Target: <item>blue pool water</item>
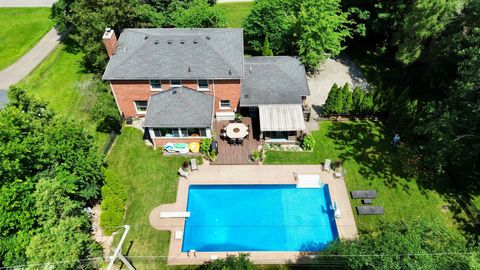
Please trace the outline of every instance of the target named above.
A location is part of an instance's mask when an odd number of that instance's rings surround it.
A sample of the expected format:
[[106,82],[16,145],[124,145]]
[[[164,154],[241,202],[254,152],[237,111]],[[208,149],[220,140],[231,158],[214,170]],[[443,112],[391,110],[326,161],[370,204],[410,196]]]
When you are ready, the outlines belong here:
[[187,210],[192,214],[186,219],[182,251],[196,250],[201,251],[315,251],[320,250],[332,240],[338,238],[338,234],[333,215],[328,185],[314,189],[297,189],[295,185],[191,185],[189,191]]

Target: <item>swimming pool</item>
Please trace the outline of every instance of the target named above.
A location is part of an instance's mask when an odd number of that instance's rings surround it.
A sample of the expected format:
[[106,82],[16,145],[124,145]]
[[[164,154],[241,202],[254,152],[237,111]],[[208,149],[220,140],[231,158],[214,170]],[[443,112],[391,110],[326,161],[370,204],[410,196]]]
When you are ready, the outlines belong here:
[[190,213],[190,217],[186,219],[182,249],[183,253],[190,250],[203,251],[314,251],[320,250],[332,240],[338,238],[338,234],[332,209],[328,185],[324,185],[322,188],[306,189],[298,188],[294,185],[191,185],[189,189],[187,209]]

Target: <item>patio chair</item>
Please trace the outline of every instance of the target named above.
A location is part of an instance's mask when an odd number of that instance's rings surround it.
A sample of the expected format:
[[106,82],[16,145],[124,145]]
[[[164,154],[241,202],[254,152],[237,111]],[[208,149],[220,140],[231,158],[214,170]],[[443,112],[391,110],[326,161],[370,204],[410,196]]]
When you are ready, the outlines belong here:
[[181,166],[178,170],[178,174],[182,177],[186,178],[187,180],[189,173],[190,172],[185,171]]
[[354,190],[356,191],[351,191],[351,195],[352,199],[372,199],[377,197],[377,195],[376,190]]
[[236,143],[240,145],[243,145],[244,139],[242,138],[238,138],[240,139],[236,139]]
[[358,215],[379,215],[384,214],[384,208],[381,206],[358,206],[356,207]]
[[231,138],[228,138],[228,143],[233,145],[236,144],[236,140]]
[[326,159],[324,165],[323,169],[324,171],[328,171],[328,173],[331,169],[331,161],[330,159]]
[[197,160],[195,159],[191,159],[190,162],[191,169],[192,171],[197,170],[197,171],[199,170],[197,164]]

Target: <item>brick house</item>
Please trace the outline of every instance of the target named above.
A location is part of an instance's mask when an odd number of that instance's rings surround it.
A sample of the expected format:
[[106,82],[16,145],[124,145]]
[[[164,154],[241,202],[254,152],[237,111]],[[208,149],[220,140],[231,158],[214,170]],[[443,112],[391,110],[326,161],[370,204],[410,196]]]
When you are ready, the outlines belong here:
[[102,39],[110,59],[102,79],[109,82],[119,110],[123,118],[143,118],[146,134],[157,147],[168,142],[185,142],[198,141],[204,137],[211,137],[215,121],[233,120],[236,112],[259,118],[261,137],[267,140],[283,141],[291,141],[305,129],[303,117],[302,105],[309,92],[304,67],[295,58],[283,56],[265,57],[244,57],[243,38],[243,30],[231,28],[217,29],[158,28],[154,29],[125,29],[118,40],[113,30],[107,29]]

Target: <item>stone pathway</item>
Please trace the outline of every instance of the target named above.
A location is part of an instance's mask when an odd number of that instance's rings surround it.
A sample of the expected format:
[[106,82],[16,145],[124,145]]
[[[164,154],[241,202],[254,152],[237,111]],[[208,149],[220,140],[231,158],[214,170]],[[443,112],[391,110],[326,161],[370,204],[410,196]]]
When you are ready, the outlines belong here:
[[54,27],[39,41],[39,43],[23,56],[19,60],[0,72],[0,109],[7,101],[7,94],[6,92],[10,86],[20,82],[25,77],[47,57],[61,41],[63,37]]

